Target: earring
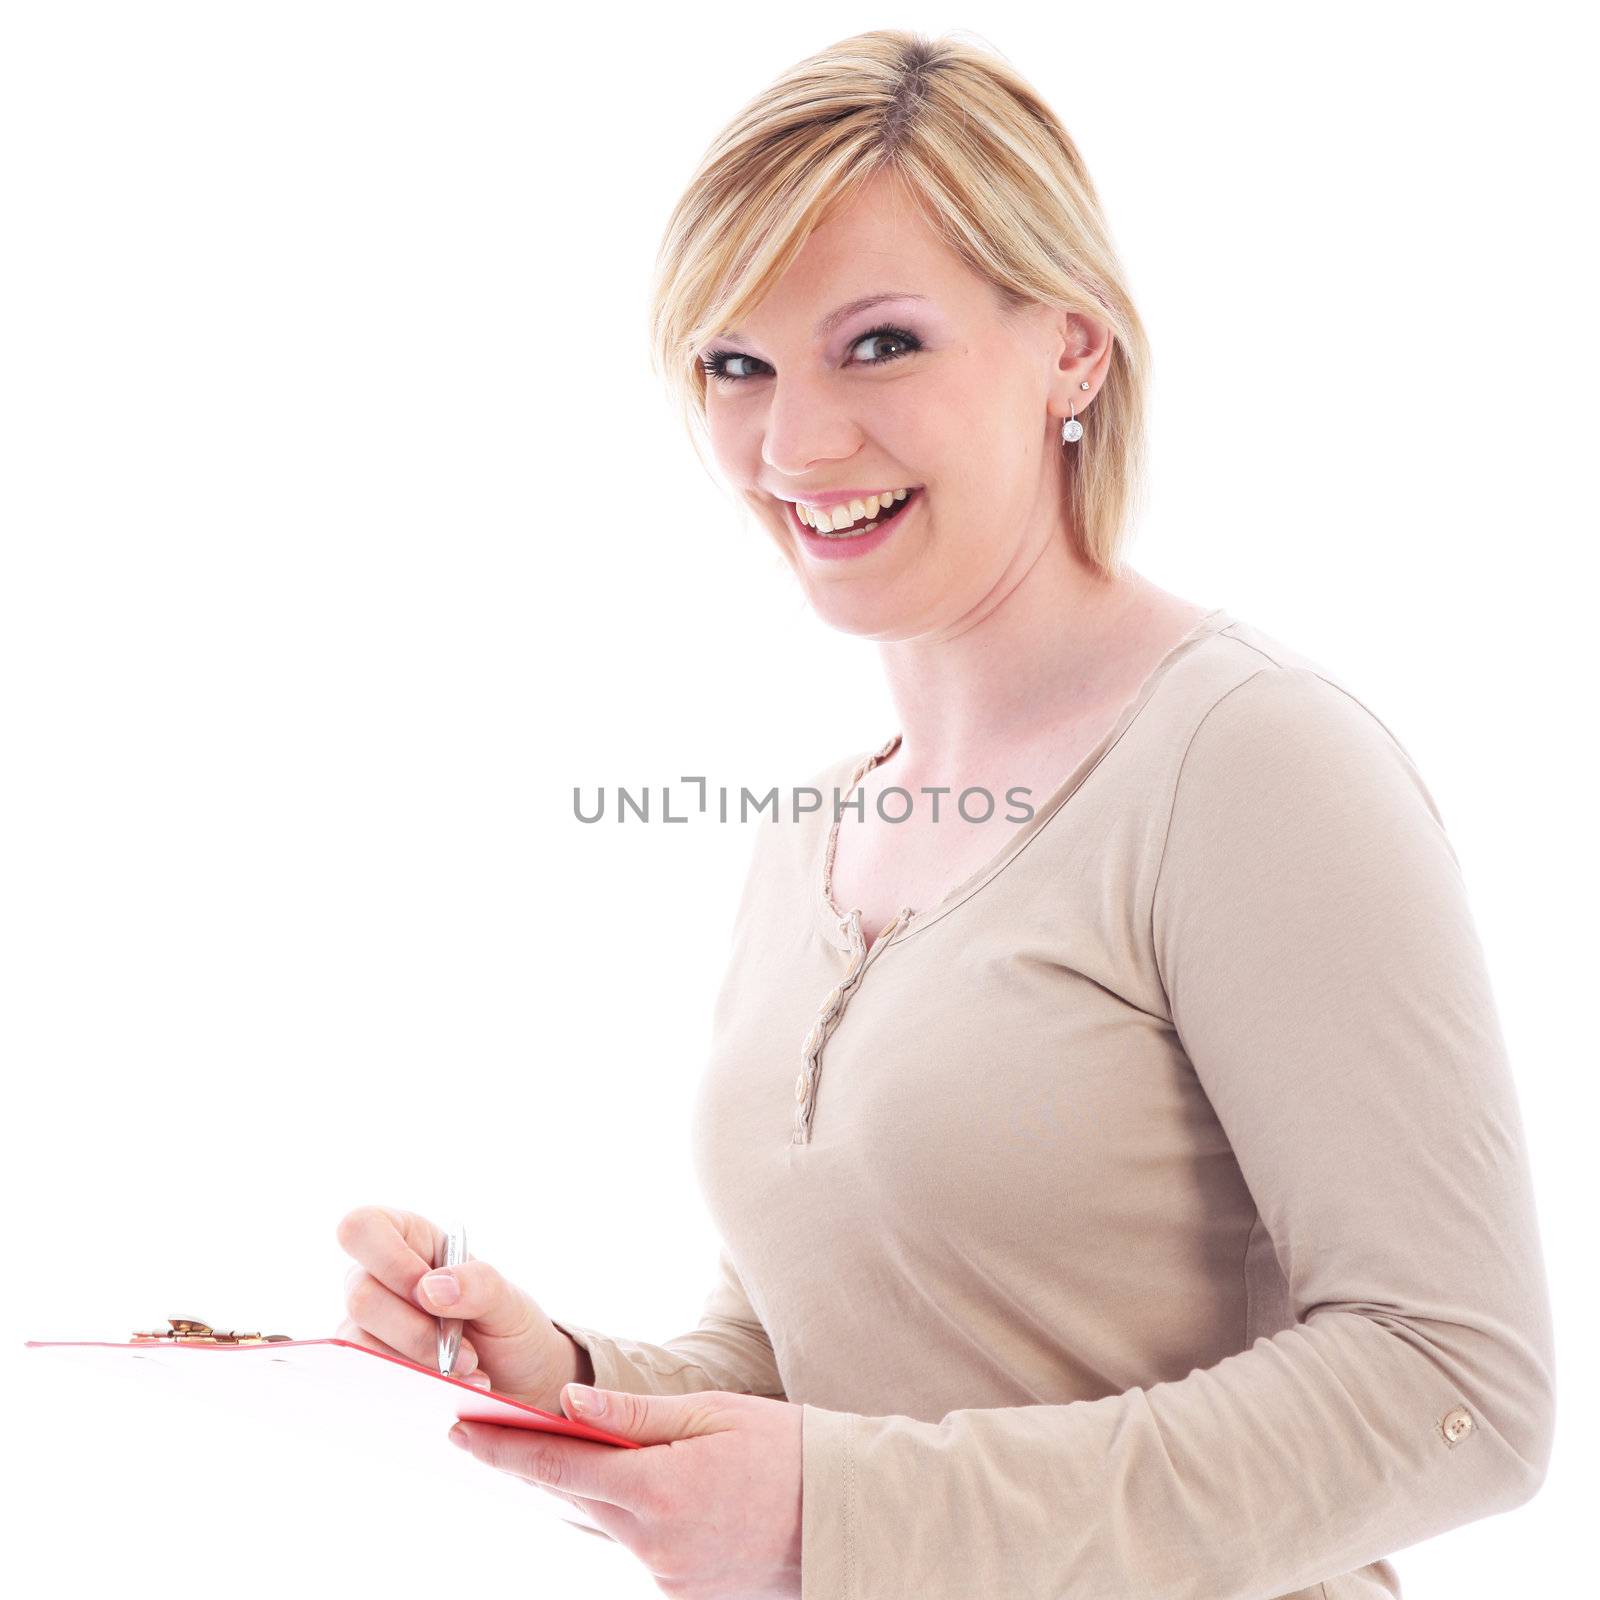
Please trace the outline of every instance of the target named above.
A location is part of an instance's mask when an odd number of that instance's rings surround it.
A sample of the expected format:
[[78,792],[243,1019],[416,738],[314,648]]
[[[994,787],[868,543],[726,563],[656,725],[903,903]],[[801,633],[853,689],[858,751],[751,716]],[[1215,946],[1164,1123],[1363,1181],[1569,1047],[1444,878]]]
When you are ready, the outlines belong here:
[[1083,435],[1083,426],[1075,418],[1075,409],[1069,401],[1069,409],[1073,414],[1062,423],[1061,437],[1063,443],[1078,441]]

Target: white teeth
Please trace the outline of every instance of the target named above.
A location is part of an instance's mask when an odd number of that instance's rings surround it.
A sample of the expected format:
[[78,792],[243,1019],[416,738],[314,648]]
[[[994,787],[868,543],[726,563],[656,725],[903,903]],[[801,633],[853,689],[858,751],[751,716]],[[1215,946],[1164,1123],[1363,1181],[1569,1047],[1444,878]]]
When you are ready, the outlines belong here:
[[873,520],[879,512],[893,502],[905,499],[910,490],[904,488],[896,490],[882,491],[865,499],[856,499],[830,509],[810,506],[797,501],[796,510],[801,521],[821,533],[838,532],[850,528],[861,519]]

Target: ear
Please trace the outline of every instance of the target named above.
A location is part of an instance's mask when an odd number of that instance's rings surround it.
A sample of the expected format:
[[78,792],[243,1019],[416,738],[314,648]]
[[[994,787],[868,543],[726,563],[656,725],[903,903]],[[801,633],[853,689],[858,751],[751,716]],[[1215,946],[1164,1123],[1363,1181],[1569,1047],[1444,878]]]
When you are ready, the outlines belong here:
[[1114,346],[1114,338],[1109,323],[1081,312],[1061,312],[1057,324],[1057,354],[1049,394],[1049,413],[1063,420],[1074,414],[1082,416],[1103,386]]

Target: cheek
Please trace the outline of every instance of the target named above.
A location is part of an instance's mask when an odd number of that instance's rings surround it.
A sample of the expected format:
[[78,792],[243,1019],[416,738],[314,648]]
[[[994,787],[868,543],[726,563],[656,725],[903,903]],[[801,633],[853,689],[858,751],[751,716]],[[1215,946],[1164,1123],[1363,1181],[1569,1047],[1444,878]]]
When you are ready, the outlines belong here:
[[964,613],[1006,587],[1008,574],[1014,574],[1026,560],[1025,545],[1028,537],[1021,516],[1007,516],[977,495],[954,507],[948,505],[928,518],[913,552],[915,580],[926,603]]
[[759,465],[758,441],[746,436],[747,430],[742,429],[713,401],[707,409],[706,430],[712,456],[719,470],[733,482],[747,482],[752,475],[749,468],[752,461]]

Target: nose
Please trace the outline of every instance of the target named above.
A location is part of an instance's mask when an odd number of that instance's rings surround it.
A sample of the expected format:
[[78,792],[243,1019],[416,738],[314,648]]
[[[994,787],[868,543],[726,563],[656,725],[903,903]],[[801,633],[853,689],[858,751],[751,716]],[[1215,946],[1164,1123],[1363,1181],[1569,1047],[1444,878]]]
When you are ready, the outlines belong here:
[[786,386],[781,377],[771,384],[771,397],[762,430],[761,460],[775,478],[803,479],[816,474],[817,468],[850,460],[860,449],[864,432],[859,422],[839,399],[827,392],[825,385],[792,381]]

